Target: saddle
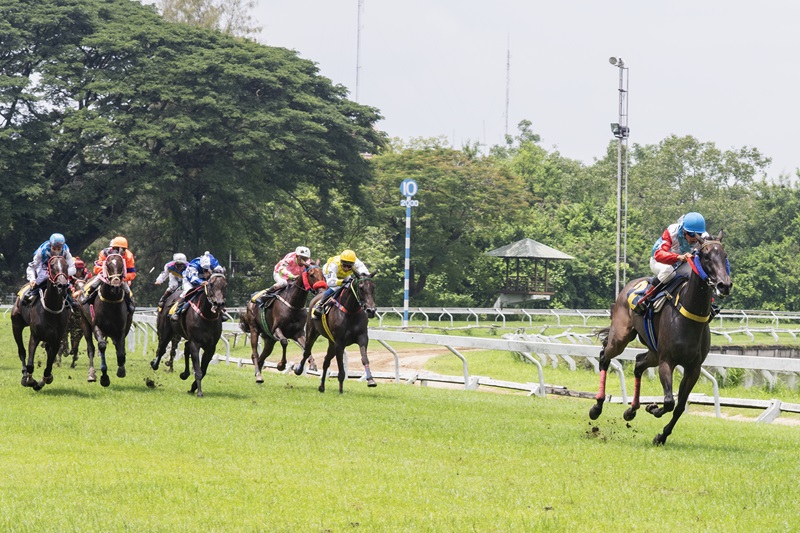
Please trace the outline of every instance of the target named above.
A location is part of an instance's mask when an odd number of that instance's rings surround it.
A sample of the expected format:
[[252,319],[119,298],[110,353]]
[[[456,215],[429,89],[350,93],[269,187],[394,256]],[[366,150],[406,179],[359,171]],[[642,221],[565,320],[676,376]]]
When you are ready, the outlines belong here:
[[251,295],[250,301],[257,304],[259,308],[266,309],[270,307],[274,303],[276,296],[282,291],[278,290],[270,293],[269,289],[264,289],[256,292]]
[[[677,291],[689,279],[685,276],[676,276],[664,287],[655,295],[651,299],[650,308],[653,314],[660,312],[668,296]],[[630,309],[634,309],[647,292],[652,286],[649,280],[642,280],[629,291],[626,296]]]

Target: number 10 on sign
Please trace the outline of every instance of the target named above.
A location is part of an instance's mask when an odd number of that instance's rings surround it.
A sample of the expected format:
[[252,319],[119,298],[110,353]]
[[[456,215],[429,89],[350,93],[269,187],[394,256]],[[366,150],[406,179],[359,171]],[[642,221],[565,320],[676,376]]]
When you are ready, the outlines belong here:
[[405,257],[404,276],[404,298],[403,327],[408,327],[409,301],[410,251],[411,207],[415,207],[419,205],[418,200],[412,200],[412,197],[417,193],[418,189],[416,181],[412,179],[407,179],[402,181],[400,188],[401,193],[405,198],[401,200],[400,206],[406,207]]

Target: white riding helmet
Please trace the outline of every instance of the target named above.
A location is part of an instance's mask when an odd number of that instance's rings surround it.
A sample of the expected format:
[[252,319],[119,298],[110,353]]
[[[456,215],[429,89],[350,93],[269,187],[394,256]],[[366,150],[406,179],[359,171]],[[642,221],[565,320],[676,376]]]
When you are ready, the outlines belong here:
[[172,258],[174,262],[188,263],[187,258],[185,254],[181,253],[175,253]]
[[199,260],[200,265],[203,270],[210,270],[211,268],[211,263],[210,252],[206,251],[202,257],[201,255],[200,262]]
[[295,251],[296,256],[302,256],[300,257],[310,258],[311,256],[309,248],[304,246],[298,246]]

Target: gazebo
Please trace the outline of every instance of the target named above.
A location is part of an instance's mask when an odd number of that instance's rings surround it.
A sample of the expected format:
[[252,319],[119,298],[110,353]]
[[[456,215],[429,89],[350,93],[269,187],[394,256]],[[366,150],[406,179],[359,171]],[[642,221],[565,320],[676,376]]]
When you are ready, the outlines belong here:
[[[531,239],[527,238],[485,253],[491,256],[504,258],[505,264],[505,280],[494,306],[500,308],[510,304],[517,304],[532,300],[549,300],[554,293],[548,281],[548,274],[549,260],[570,260],[575,259],[569,255]],[[540,262],[544,263],[540,269]]]

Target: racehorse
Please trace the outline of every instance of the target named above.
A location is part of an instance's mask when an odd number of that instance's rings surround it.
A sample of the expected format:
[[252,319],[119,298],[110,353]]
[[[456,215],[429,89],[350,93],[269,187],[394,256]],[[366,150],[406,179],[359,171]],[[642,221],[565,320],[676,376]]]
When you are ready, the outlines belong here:
[[[319,262],[309,261],[301,276],[278,292],[268,306],[262,309],[256,302],[248,301],[245,312],[240,318],[240,327],[244,333],[249,333],[252,350],[252,358],[255,369],[256,383],[263,383],[262,371],[265,360],[272,352],[276,342],[280,342],[282,349],[282,357],[276,369],[283,371],[286,367],[286,353],[289,339],[296,340],[304,349],[305,343],[305,324],[308,312],[305,306],[308,293],[313,290],[318,293],[327,286]],[[258,344],[259,336],[265,341],[260,356],[258,352]],[[313,357],[308,366],[313,366]]]
[[104,262],[102,271],[99,275],[100,282],[97,294],[92,303],[87,302],[81,305],[83,334],[86,341],[89,361],[88,382],[96,382],[96,372],[93,364],[95,352],[93,337],[97,340],[101,361],[101,374],[100,383],[104,388],[110,385],[106,356],[107,338],[111,339],[115,346],[117,361],[117,377],[122,378],[126,376],[126,354],[125,339],[132,325],[133,313],[129,313],[125,299],[124,280],[126,273],[125,259],[120,254],[109,254]]
[[[605,397],[605,382],[610,361],[624,350],[627,345],[637,337],[648,347],[648,351],[637,355],[634,369],[635,385],[634,398],[623,416],[626,421],[633,420],[640,405],[641,377],[646,369],[657,366],[664,393],[663,407],[653,402],[645,409],[657,418],[673,410],[672,419],[653,440],[654,445],[663,445],[684,411],[688,397],[699,377],[710,347],[710,321],[712,317],[712,296],[726,297],[732,288],[726,252],[721,244],[724,232],[720,231],[716,239],[700,239],[696,249],[689,280],[668,296],[669,300],[653,318],[652,324],[657,346],[647,342],[648,335],[645,329],[645,318],[633,313],[626,297],[644,278],[631,280],[619,294],[611,311],[611,326],[597,332],[604,343],[600,355],[600,384],[595,403],[588,414],[593,421],[601,414]],[[673,396],[672,385],[674,368],[679,365],[683,367],[683,377],[680,382],[677,405]]]
[[[222,333],[222,325],[227,289],[227,280],[223,273],[214,273],[202,284],[184,295],[190,306],[181,314],[179,321],[173,321],[170,311],[180,296],[177,292],[170,296],[159,313],[157,319],[158,346],[155,359],[151,361],[151,369],[157,370],[168,345],[172,342],[173,338],[186,338],[184,347],[185,369],[179,376],[183,381],[189,377],[189,358],[191,358],[195,378],[188,393],[196,393],[197,397],[203,397],[201,384]],[[200,352],[201,348],[203,352],[201,361]]]
[[[326,375],[332,359],[336,357],[338,368],[339,393],[343,393],[343,384],[345,377],[343,358],[344,348],[357,342],[369,387],[378,386],[372,376],[367,355],[368,335],[368,319],[375,317],[374,286],[374,273],[349,279],[339,292],[329,311],[319,319],[313,319],[309,313],[305,327],[306,341],[301,362],[295,369],[295,375],[302,375],[304,365],[309,356],[316,340],[322,334],[328,341],[328,348],[324,361],[319,391],[324,393]],[[310,302],[310,309],[322,295],[318,295]]]
[[[68,266],[65,258],[61,256],[52,256],[47,263],[48,277],[46,288],[40,291],[39,298],[28,306],[22,305],[19,294],[12,308],[11,316],[13,335],[18,348],[18,354],[22,364],[22,385],[31,387],[37,391],[53,381],[52,368],[66,330],[71,313],[71,307],[67,301],[69,286]],[[33,377],[35,352],[39,343],[44,343],[47,354],[47,359],[42,381],[36,382]],[[26,359],[26,351],[22,339],[23,328],[30,326],[30,332]]]
[[[69,368],[75,368],[78,358],[79,344],[83,337],[82,324],[82,312],[73,312],[70,317],[65,335],[57,356],[57,366],[61,366],[61,361],[64,355],[73,357]],[[81,295],[86,282],[84,279],[74,279],[70,290],[73,300],[78,301]]]

